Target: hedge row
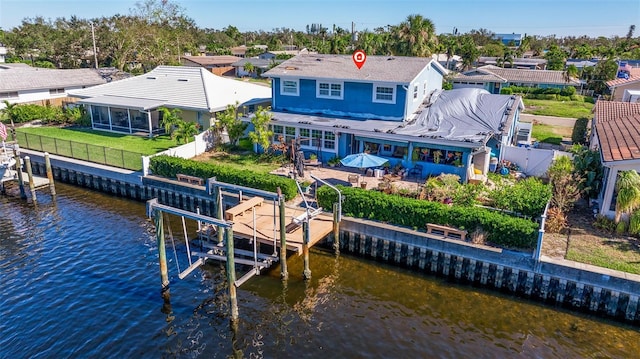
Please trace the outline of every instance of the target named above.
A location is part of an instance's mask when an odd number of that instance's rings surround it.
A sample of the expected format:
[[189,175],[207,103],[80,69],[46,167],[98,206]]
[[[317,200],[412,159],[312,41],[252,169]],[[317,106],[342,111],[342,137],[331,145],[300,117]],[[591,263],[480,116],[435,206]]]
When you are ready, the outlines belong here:
[[225,166],[168,156],[166,155],[152,157],[150,163],[150,169],[153,174],[170,178],[174,178],[178,174],[184,174],[204,178],[215,177],[219,181],[272,192],[276,192],[279,186],[287,201],[293,199],[297,193],[297,188],[295,180],[277,175],[256,173],[250,170],[240,170]]
[[510,86],[501,89],[501,94],[522,94],[545,95],[555,95],[566,96],[568,97],[576,94],[576,90],[575,87],[569,86],[562,88],[547,88],[527,87]]
[[583,117],[577,119],[574,125],[572,133],[572,144],[586,144],[587,140],[587,127],[589,119]]
[[[521,218],[517,218],[501,213],[478,207],[450,206],[441,203],[407,198],[356,188],[339,186],[344,198],[342,208],[344,215],[360,218],[369,219],[412,228],[420,228],[424,229],[427,223],[437,224],[465,229],[471,233],[476,230],[483,230],[487,235],[487,241],[500,246],[531,249],[535,247],[537,236],[538,224],[532,221]],[[337,194],[330,188],[323,186],[318,189],[317,195],[319,207],[331,208],[333,203],[337,201]]]

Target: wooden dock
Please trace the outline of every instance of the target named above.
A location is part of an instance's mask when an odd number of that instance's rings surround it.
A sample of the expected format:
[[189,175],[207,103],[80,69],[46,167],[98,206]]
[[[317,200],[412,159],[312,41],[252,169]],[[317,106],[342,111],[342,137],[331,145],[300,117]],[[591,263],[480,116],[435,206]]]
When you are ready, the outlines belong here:
[[[262,243],[273,246],[275,234],[276,246],[279,247],[280,229],[279,219],[274,219],[274,209],[273,201],[266,201],[260,206],[254,207],[256,212],[256,236],[258,243]],[[333,216],[322,213],[310,220],[310,247],[325,238],[328,234],[332,233],[333,227]],[[253,229],[254,227],[252,210],[248,210],[242,215],[234,217],[233,226],[234,237],[248,240],[252,240],[254,235]],[[297,252],[298,255],[302,254],[303,236],[302,226],[298,226],[295,229],[286,233],[287,250]],[[288,224],[292,222],[293,218],[302,215],[306,212],[303,207],[295,208],[285,207],[285,214]],[[279,209],[276,208],[276,216],[279,217]],[[276,228],[274,233],[274,223]]]

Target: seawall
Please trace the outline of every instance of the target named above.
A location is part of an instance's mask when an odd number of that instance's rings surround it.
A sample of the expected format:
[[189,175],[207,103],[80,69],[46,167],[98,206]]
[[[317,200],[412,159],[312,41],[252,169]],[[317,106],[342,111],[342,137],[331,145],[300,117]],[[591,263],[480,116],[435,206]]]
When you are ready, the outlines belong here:
[[[343,218],[340,227],[340,248],[342,252],[415,270],[424,273],[441,276],[453,281],[484,287],[562,307],[596,314],[640,326],[640,276],[564,260],[542,257],[540,262],[535,262],[530,253],[514,252],[431,235],[413,230],[355,218]],[[148,176],[143,177],[142,173],[123,170],[67,159],[57,156],[51,156],[54,177],[56,181],[93,189],[114,195],[141,201],[157,198],[161,203],[195,212],[197,207],[203,214],[213,216],[215,204],[202,186],[181,183],[160,177]],[[31,156],[34,175],[46,175],[43,156],[37,152],[25,151]],[[333,246],[333,239],[330,235],[322,245]]]

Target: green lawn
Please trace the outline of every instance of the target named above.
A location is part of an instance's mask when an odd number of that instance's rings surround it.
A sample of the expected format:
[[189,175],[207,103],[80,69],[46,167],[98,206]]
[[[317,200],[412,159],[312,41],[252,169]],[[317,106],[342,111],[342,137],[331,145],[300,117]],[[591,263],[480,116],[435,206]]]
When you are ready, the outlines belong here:
[[562,141],[563,137],[571,137],[572,128],[568,127],[564,127],[554,126],[543,124],[534,124],[532,130],[532,138],[534,138],[539,142],[560,145]]
[[575,238],[570,241],[570,245],[566,257],[566,259],[630,273],[640,274],[640,252],[636,246],[632,245],[631,241],[598,237],[599,238],[591,238],[587,240],[580,238]]
[[[149,155],[160,152],[177,145],[176,140],[170,140],[168,136],[159,136],[153,138],[102,131],[83,128],[34,127],[20,127],[16,129],[18,134],[22,133],[26,135],[30,134],[55,138],[61,140],[71,141],[122,150]],[[25,147],[27,146],[20,141],[26,137],[18,135],[19,143]],[[27,136],[28,141],[36,136]]]
[[564,101],[547,100],[527,99],[523,99],[526,108],[525,108],[524,113],[538,115],[552,116],[572,118],[576,118],[585,117],[589,118],[592,116],[591,111],[594,105],[590,103],[577,101]]

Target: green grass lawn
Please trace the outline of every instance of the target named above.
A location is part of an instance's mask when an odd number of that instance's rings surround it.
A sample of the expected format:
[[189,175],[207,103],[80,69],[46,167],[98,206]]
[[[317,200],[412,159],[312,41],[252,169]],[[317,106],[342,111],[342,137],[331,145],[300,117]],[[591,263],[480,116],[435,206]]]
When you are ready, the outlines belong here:
[[208,152],[196,157],[195,160],[211,163],[223,165],[239,169],[247,169],[261,173],[269,173],[282,165],[284,158],[280,156],[270,156],[260,155],[253,152],[253,145],[248,138],[241,138],[237,146],[228,147],[223,150],[212,152]]
[[[36,127],[20,127],[16,129],[18,134],[30,134],[50,137],[61,140],[71,141],[122,150],[149,155],[160,152],[177,145],[176,140],[172,140],[167,136],[160,136],[152,138],[147,137],[124,134],[81,128]],[[21,140],[26,137],[19,135],[18,140],[21,145],[26,146]],[[36,136],[26,136],[28,141]]]
[[587,239],[577,238],[571,240],[568,252],[567,251],[566,259],[630,273],[640,274],[640,252],[635,244],[635,247],[632,242],[624,240],[599,237]]
[[585,117],[589,118],[592,116],[591,111],[594,105],[590,103],[577,101],[564,101],[547,100],[527,99],[523,99],[526,108],[525,108],[524,113],[538,115],[552,116],[572,118],[576,118]]
[[539,142],[560,145],[564,137],[571,137],[572,128],[568,127],[562,127],[543,124],[534,124],[532,130],[532,138],[534,138]]

